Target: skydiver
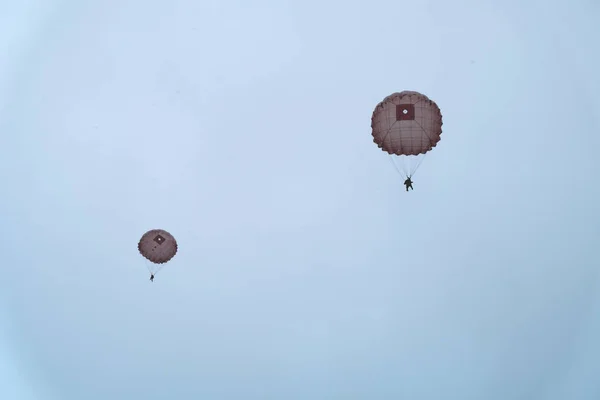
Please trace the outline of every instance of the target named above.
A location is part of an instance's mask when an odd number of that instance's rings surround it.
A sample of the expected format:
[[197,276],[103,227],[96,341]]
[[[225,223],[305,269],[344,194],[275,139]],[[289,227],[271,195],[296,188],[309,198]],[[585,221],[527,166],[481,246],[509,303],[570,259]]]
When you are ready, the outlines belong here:
[[151,282],[155,281],[154,280],[154,274],[151,274],[150,279]]
[[412,186],[412,181],[410,177],[406,177],[408,178],[404,181],[404,185],[406,186],[406,190],[408,193],[409,187],[412,190],[414,190]]

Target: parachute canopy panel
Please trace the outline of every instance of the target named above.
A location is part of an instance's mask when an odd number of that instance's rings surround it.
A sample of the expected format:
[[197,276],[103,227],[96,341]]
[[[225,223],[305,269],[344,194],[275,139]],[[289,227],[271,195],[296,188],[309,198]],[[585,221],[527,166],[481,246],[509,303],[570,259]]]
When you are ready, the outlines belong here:
[[377,105],[373,113],[371,122],[373,141],[384,151],[390,154],[401,155],[416,155],[423,154],[431,150],[441,140],[442,126],[442,114],[436,103],[423,94],[413,91],[404,91],[390,95]]
[[164,230],[159,229],[155,229],[147,232],[143,235],[138,244],[138,249],[141,255],[150,261],[157,264],[162,264],[167,262],[173,258],[177,252],[178,248],[176,240],[171,234]]

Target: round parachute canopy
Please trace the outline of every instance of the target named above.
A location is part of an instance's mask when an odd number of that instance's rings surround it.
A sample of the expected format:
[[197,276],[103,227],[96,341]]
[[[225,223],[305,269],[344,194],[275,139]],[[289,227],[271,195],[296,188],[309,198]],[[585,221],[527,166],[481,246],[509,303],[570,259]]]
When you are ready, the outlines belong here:
[[155,264],[164,264],[173,258],[177,252],[178,248],[175,238],[167,231],[159,229],[155,229],[147,232],[142,236],[138,244],[138,249],[141,255],[150,261]]
[[[411,177],[416,171],[427,153],[440,141],[442,130],[442,116],[439,108],[436,103],[423,94],[413,91],[403,91],[389,95],[375,107],[371,120],[371,124],[373,140],[379,148],[393,156],[391,160],[398,172],[406,177]],[[396,159],[402,163],[401,168],[396,163]]]
[[372,115],[371,123],[373,140],[382,150],[390,154],[399,155],[415,155],[424,154],[437,145],[441,138],[442,128],[442,114],[436,103],[423,94],[413,91],[403,91],[388,96],[377,105]]

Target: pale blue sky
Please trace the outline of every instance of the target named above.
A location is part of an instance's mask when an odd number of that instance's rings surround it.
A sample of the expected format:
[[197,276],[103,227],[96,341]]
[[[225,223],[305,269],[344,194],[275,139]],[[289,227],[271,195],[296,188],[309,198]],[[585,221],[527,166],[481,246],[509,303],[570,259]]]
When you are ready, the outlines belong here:
[[[215,400],[510,399],[600,399],[600,276],[599,98],[600,7],[596,1],[391,1],[144,1],[140,0],[30,1],[0,2],[0,205],[2,269],[0,284],[0,398],[10,400],[200,399]],[[407,193],[386,155],[371,142],[371,111],[386,95],[403,90],[418,90],[438,102],[444,116],[444,134],[415,175],[414,191]],[[152,284],[136,247],[140,235],[152,228],[166,229],[179,240],[179,252]]]

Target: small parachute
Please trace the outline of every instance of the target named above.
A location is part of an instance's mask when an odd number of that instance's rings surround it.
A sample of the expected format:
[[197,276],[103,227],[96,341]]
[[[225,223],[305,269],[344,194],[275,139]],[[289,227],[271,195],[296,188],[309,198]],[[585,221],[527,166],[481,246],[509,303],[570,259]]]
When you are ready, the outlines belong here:
[[154,276],[164,265],[166,263],[174,257],[178,249],[177,243],[174,237],[167,231],[159,229],[154,229],[145,233],[141,238],[138,244],[138,249],[141,255],[151,263],[146,263],[149,271]]
[[[402,169],[405,177],[411,177],[417,170],[424,158],[426,153],[433,149],[441,139],[442,127],[442,114],[436,103],[423,94],[413,91],[403,91],[389,95],[375,107],[371,120],[371,124],[373,140],[379,148],[393,156],[397,156],[402,163]],[[397,170],[402,174],[397,164],[392,160]]]

